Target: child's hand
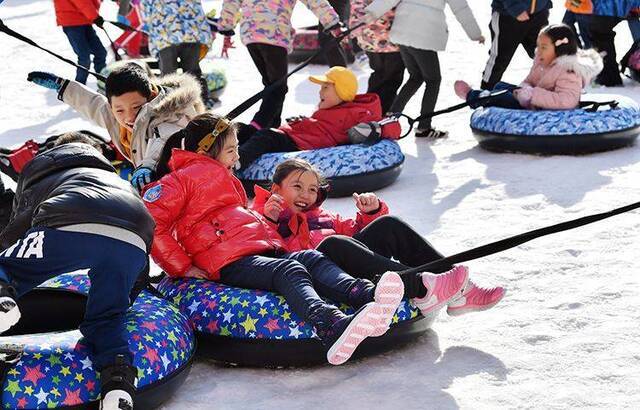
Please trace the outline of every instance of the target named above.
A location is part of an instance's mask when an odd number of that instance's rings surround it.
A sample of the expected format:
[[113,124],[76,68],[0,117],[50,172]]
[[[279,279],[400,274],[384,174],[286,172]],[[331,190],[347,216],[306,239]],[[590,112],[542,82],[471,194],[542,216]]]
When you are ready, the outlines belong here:
[[269,219],[274,222],[277,222],[280,214],[283,210],[284,198],[277,194],[272,194],[266,202],[264,206],[263,214]]
[[208,275],[207,272],[199,268],[194,265],[192,265],[185,273],[185,277],[195,278],[202,279],[208,279]]
[[481,35],[476,41],[480,44],[484,44],[485,42],[485,37]]
[[301,115],[298,116],[290,117],[285,120],[287,123],[291,124],[296,123],[302,121],[308,117]]
[[27,80],[43,87],[57,91],[60,89],[62,85],[66,80],[55,75],[47,72],[33,71],[28,74]]
[[353,195],[354,201],[355,199],[356,206],[361,212],[365,213],[369,213],[377,211],[380,207],[380,202],[376,194],[372,193],[368,193],[358,194],[354,193]]
[[521,87],[523,88],[516,89],[513,94],[516,99],[517,99],[521,106],[525,108],[529,108],[531,104],[532,95],[532,91],[533,91],[532,87]]
[[526,21],[530,19],[529,15],[527,11],[524,11],[516,17],[517,20],[521,22],[522,22]]

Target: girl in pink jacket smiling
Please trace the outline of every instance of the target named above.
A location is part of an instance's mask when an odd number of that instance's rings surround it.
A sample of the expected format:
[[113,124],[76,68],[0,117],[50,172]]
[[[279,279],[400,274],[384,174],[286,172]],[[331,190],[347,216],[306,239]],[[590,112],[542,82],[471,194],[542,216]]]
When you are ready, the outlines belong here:
[[473,101],[487,92],[482,90],[474,90],[464,81],[455,81],[454,88],[457,95],[469,102],[472,109],[481,106],[495,106],[507,108],[559,110],[574,109],[579,106],[581,92],[602,69],[603,65],[601,56],[595,50],[578,50],[577,40],[573,31],[566,24],[556,24],[548,26],[541,31],[538,37],[534,64],[529,74],[519,87],[503,82],[498,83],[494,90],[506,89],[511,91],[494,98],[479,103]]

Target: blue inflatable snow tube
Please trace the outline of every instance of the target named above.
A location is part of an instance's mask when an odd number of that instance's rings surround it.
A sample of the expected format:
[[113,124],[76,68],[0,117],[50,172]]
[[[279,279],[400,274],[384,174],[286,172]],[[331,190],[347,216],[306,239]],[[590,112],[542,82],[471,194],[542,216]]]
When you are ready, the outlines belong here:
[[474,111],[471,117],[471,128],[481,147],[491,151],[502,152],[517,152],[546,155],[575,155],[616,149],[633,144],[640,132],[640,106],[630,98],[617,95],[593,94],[583,96],[582,101],[608,101],[615,100],[619,105],[615,108],[607,108],[592,112],[583,109],[567,110],[542,110],[538,111],[509,109],[495,107],[481,108]]
[[[271,292],[236,288],[206,280],[165,278],[158,284],[158,290],[170,301],[176,304],[192,323],[199,340],[199,353],[219,361],[247,366],[274,367],[301,366],[326,363],[326,352],[315,335],[312,328],[291,311],[283,296]],[[365,340],[355,353],[360,356],[396,347],[397,345],[414,339],[429,328],[435,316],[425,317],[405,299],[395,315],[390,329],[384,336]],[[353,308],[339,304],[340,309],[348,313],[353,312]]]
[[268,189],[271,184],[271,178],[277,166],[285,160],[296,157],[309,161],[329,180],[330,186],[329,197],[335,197],[348,196],[355,192],[365,192],[377,190],[393,183],[401,173],[404,156],[397,142],[388,140],[384,140],[369,146],[363,144],[345,145],[314,150],[280,153],[269,153],[263,155],[247,168],[239,173],[239,177],[243,182],[248,193],[253,193],[253,185],[257,184]]
[[[0,346],[14,345],[22,350],[22,357],[9,368],[4,379],[2,403],[5,408],[25,408],[34,409],[58,407],[82,407],[98,399],[101,381],[93,367],[79,330],[63,331],[71,327],[64,321],[78,323],[82,320],[90,283],[87,275],[74,273],[59,276],[48,281],[18,301],[23,317],[16,327],[22,329],[11,329],[12,333],[21,335],[0,337]],[[138,368],[137,391],[135,399],[136,408],[153,408],[161,404],[184,382],[190,369],[196,346],[193,332],[187,319],[169,302],[143,290],[127,313],[126,320],[127,331],[130,337],[129,347],[134,357],[134,365]],[[47,333],[39,333],[37,327],[44,325]],[[50,331],[55,321],[59,322],[57,331]],[[24,334],[25,329],[30,330],[29,334]]]

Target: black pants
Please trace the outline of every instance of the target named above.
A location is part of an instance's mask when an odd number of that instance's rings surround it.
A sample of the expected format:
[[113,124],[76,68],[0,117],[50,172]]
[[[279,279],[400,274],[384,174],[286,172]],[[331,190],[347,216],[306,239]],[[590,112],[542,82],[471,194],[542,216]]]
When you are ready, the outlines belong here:
[[[288,71],[287,52],[285,48],[268,44],[253,43],[246,46],[255,65],[262,77],[262,82],[265,87],[286,76]],[[253,117],[253,121],[257,122],[262,128],[277,128],[280,124],[283,105],[288,89],[286,82],[281,86],[266,94],[262,100],[259,110]]]
[[246,168],[263,154],[271,152],[285,152],[298,151],[299,149],[288,135],[271,129],[263,129],[256,132],[243,143],[241,142],[239,149],[240,163],[240,169]]
[[196,77],[200,82],[202,90],[202,94],[203,100],[208,99],[208,87],[206,82],[203,78],[201,69],[199,64],[201,44],[195,43],[182,43],[184,44],[173,45],[165,48],[159,51],[159,65],[162,75],[174,73],[181,67],[183,72],[189,73]]
[[[424,82],[425,90],[423,95],[420,115],[423,116],[433,112],[437,101],[441,80],[441,75],[439,61],[437,52],[431,50],[427,50],[401,45],[400,50],[402,60],[409,73],[409,78],[406,83],[402,86],[390,109],[393,112],[402,112],[409,101]],[[419,121],[418,129],[426,130],[431,128],[431,118],[428,117]]]
[[399,52],[385,53],[381,53],[367,52],[369,59],[370,66],[373,71],[368,82],[368,93],[375,93],[381,98],[382,113],[387,113],[390,109],[392,104],[403,81],[405,67]]
[[589,34],[592,45],[599,52],[607,52],[603,59],[603,69],[596,79],[597,82],[606,86],[614,86],[621,85],[622,81],[620,76],[614,43],[615,35],[614,27],[624,19],[616,17],[604,16],[595,16],[591,16],[589,27]]
[[345,303],[357,308],[372,301],[375,287],[371,281],[354,278],[346,273],[324,255],[316,250],[306,250],[275,256],[252,255],[242,258],[224,267],[220,272],[220,282],[228,285],[252,289],[275,291],[283,295],[292,310],[304,320],[308,320],[310,316],[317,316],[314,312],[318,310],[336,310],[336,308],[326,304],[320,297],[320,294],[336,302]]
[[[424,296],[426,292],[419,273],[415,274],[403,275],[401,271],[437,260],[443,257],[430,243],[403,221],[393,216],[384,216],[374,221],[353,237],[339,235],[329,236],[318,245],[317,250],[323,253],[346,272],[354,276],[372,280],[383,273],[389,271],[399,272],[405,286],[405,296],[411,298]],[[449,266],[439,269],[435,273],[444,272],[452,268]]]
[[544,10],[529,16],[529,20],[522,22],[507,14],[501,14],[497,12],[493,12],[491,21],[489,26],[492,40],[489,52],[489,58],[483,73],[481,88],[490,90],[500,81],[519,45],[522,45],[529,56],[534,59],[537,37],[542,27],[546,26],[548,22],[549,10]]
[[[325,27],[319,24],[318,33],[319,46],[326,50],[325,55],[327,62],[330,67],[337,66],[347,67],[346,55],[339,42],[332,36],[323,32]],[[346,24],[348,23],[350,9],[349,0],[329,0],[329,3],[337,13],[341,21]],[[333,43],[333,48],[328,46]]]

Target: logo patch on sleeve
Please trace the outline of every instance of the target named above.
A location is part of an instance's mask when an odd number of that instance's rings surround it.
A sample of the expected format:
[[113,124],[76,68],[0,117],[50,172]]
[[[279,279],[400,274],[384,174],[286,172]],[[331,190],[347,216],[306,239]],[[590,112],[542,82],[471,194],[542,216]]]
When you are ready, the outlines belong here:
[[152,187],[148,189],[145,193],[143,197],[143,200],[147,202],[152,203],[159,199],[161,196],[162,187],[160,183],[157,185]]

